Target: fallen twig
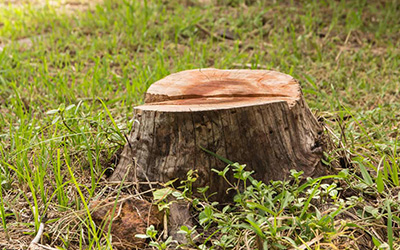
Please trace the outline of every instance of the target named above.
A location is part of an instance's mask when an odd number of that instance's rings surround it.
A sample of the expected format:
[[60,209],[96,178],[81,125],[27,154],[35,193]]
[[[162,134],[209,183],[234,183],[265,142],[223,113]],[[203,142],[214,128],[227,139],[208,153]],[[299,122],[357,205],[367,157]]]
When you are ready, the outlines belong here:
[[45,223],[47,220],[47,218],[45,217],[43,218],[42,218],[40,223],[38,231],[35,237],[31,242],[28,248],[28,249],[32,250],[37,249],[56,249],[54,248],[49,247],[42,245],[40,245],[39,242],[44,232],[45,227]]
[[35,237],[31,242],[31,244],[39,243],[39,239],[40,240],[42,235],[44,231],[45,225],[43,222],[43,220],[40,224],[39,229]]
[[214,38],[220,41],[222,41],[225,39],[213,33],[207,29],[203,26],[197,23],[194,25],[203,32],[209,36]]
[[42,249],[47,250],[57,250],[59,249],[55,248],[39,244],[40,243],[33,243],[33,244],[31,243],[28,249],[29,250],[44,250]]

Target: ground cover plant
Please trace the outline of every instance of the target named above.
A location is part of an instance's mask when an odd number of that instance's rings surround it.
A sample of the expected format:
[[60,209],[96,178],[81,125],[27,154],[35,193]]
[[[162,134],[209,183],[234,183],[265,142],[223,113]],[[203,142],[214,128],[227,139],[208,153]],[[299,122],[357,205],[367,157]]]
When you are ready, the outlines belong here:
[[[151,83],[173,72],[200,67],[270,69],[289,74],[300,80],[307,101],[325,127],[327,133],[332,139],[324,161],[333,173],[329,176],[307,180],[299,173],[293,171],[291,180],[268,183],[253,180],[242,164],[230,164],[226,171],[235,173],[238,181],[247,185],[245,189],[232,188],[238,193],[232,205],[227,206],[190,196],[190,182],[195,174],[183,184],[176,183],[172,193],[192,203],[196,229],[181,228],[188,241],[182,248],[217,249],[399,249],[399,151],[398,132],[400,120],[399,107],[400,22],[398,16],[400,4],[396,1],[280,1],[237,0],[215,1],[186,0],[168,1],[155,0],[133,1],[16,1],[0,2],[0,248],[5,249],[26,249],[45,220],[45,230],[40,242],[61,249],[126,249],[111,234],[109,228],[96,225],[91,216],[90,205],[94,200],[125,195],[138,196],[131,183],[113,183],[106,181],[117,161],[118,151],[126,142],[125,137],[134,122],[131,116],[133,107],[142,102],[144,92]],[[175,241],[163,239],[163,230],[149,227],[146,234],[138,236],[146,238],[149,249],[175,248]],[[225,171],[220,174],[223,182]]]

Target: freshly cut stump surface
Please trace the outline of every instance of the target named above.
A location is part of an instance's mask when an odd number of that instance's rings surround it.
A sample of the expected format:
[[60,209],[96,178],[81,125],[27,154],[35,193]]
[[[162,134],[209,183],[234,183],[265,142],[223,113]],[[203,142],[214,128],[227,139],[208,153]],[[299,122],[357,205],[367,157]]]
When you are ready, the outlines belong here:
[[152,84],[147,92],[144,105],[135,107],[133,117],[137,120],[129,136],[129,141],[124,148],[121,159],[112,177],[113,180],[121,180],[130,168],[127,181],[152,181],[165,182],[177,178],[184,180],[188,171],[192,169],[197,170],[199,177],[195,185],[201,187],[208,185],[211,193],[218,192],[214,199],[227,202],[226,190],[228,186],[222,178],[212,171],[213,168],[221,170],[227,165],[210,154],[203,151],[202,147],[232,161],[247,165],[246,169],[255,171],[254,178],[265,181],[289,178],[291,168],[303,172],[307,176],[316,176],[323,173],[321,158],[323,153],[322,128],[307,106],[298,81],[288,75],[274,71],[260,70],[234,70],[199,69],[179,72],[168,76]]

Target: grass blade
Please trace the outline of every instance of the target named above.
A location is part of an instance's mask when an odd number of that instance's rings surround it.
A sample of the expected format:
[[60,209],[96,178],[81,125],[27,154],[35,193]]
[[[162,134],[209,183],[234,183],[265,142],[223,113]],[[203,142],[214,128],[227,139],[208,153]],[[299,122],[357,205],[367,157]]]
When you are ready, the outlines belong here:
[[391,250],[393,250],[393,236],[392,219],[392,214],[391,209],[390,202],[387,202],[387,210],[388,214],[387,223],[387,230],[388,242],[390,249]]

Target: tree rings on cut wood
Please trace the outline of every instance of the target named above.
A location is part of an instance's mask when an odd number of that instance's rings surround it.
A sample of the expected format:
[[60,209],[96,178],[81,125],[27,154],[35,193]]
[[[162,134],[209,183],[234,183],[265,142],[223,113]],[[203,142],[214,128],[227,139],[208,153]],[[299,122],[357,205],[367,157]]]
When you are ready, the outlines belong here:
[[127,176],[127,180],[151,181],[166,182],[174,178],[186,179],[186,173],[190,170],[197,170],[199,177],[195,187],[210,186],[210,192],[219,192],[215,199],[225,202],[228,185],[222,178],[212,171],[212,169],[223,170],[227,164],[201,149],[204,148],[232,161],[247,165],[246,169],[255,171],[254,177],[261,181],[281,180],[289,177],[291,169],[304,172],[305,176],[316,176],[322,174],[324,169],[321,163],[324,146],[322,142],[323,129],[309,109],[304,99],[298,81],[288,75],[274,71],[260,70],[234,70],[198,69],[179,72],[168,76],[152,84],[147,92],[144,105],[134,107],[134,117],[137,121],[128,137],[129,141],[124,148],[121,159],[112,177],[113,180],[121,180],[129,168],[135,168]]

